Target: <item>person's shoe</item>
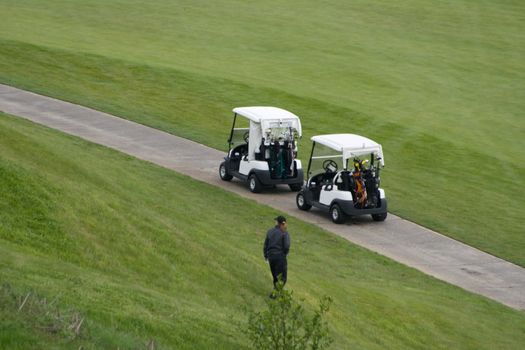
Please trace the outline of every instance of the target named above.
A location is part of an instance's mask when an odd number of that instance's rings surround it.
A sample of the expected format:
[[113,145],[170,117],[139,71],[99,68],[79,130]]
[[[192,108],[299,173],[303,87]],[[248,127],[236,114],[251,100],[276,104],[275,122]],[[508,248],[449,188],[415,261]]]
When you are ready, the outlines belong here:
[[277,296],[276,295],[274,292],[272,292],[269,294],[269,298],[272,299],[276,299]]

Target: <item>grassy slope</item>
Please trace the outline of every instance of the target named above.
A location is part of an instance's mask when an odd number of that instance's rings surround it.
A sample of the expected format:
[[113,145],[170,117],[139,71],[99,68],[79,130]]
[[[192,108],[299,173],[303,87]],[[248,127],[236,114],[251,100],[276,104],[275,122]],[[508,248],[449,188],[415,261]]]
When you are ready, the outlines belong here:
[[[0,347],[5,348],[104,348],[139,348],[152,338],[163,348],[246,348],[247,342],[238,326],[245,321],[244,308],[261,307],[270,287],[269,271],[261,257],[261,245],[265,230],[276,213],[271,209],[167,170],[16,118],[0,115],[0,289]],[[525,315],[491,301],[446,284],[351,244],[310,225],[291,219],[290,228],[293,240],[289,287],[312,308],[320,296],[327,294],[336,300],[328,318],[336,341],[334,348],[404,349],[415,348],[516,349],[525,342]],[[45,332],[44,311],[28,306],[20,313],[8,292],[23,297],[29,291],[42,300],[54,300],[60,309],[77,311],[86,318],[80,337],[72,340],[61,333]],[[234,226],[224,224],[227,217],[236,217]],[[191,209],[192,215],[181,209],[181,203]]]
[[[291,95],[275,89],[262,88],[231,81],[165,68],[148,66],[90,55],[81,55],[64,51],[43,48],[11,41],[3,41],[0,47],[0,79],[8,83],[89,106],[131,119],[219,148],[224,148],[231,117],[229,113],[231,106],[256,104],[285,106],[303,117],[305,139],[315,133],[326,133],[338,131],[323,115],[341,120],[352,119],[351,129],[381,140],[385,148],[388,169],[382,175],[391,199],[391,211],[519,264],[524,265],[525,238],[519,224],[525,196],[524,186],[525,169],[521,164],[505,162],[497,155],[472,145],[460,147],[429,131],[416,131],[408,125],[380,119],[352,109],[336,106],[319,100]],[[303,157],[309,153],[307,142],[303,142]]]
[[416,131],[431,129],[446,141],[480,145],[479,135],[484,135],[483,144],[494,148],[496,153],[507,153],[504,159],[511,160],[522,154],[517,150],[509,150],[498,141],[500,137],[507,139],[514,137],[513,127],[521,114],[523,91],[525,42],[521,15],[525,8],[521,1],[504,1],[480,2],[467,1],[418,2],[407,0],[393,4],[388,1],[378,1],[372,6],[367,1],[311,3],[303,0],[293,0],[286,3],[225,0],[213,2],[156,0],[147,2],[123,0],[81,2],[63,0],[44,3],[32,0],[5,2],[2,8],[7,20],[2,21],[3,38],[174,68],[244,82],[250,85],[266,86],[362,111],[375,118],[391,120],[398,124],[407,123]]
[[413,2],[325,2],[289,1],[285,4],[274,2],[216,1],[212,3],[195,1],[63,1],[43,2],[27,0],[1,2],[0,11],[5,15],[0,24],[1,41],[0,50],[0,81],[91,106],[221,148],[230,123],[228,110],[237,105],[269,104],[287,108],[302,116],[307,137],[315,133],[349,131],[369,135],[384,144],[389,170],[383,174],[394,212],[525,267],[525,239],[521,229],[521,212],[525,206],[524,123],[521,115],[524,107],[525,38],[522,17],[524,6],[522,1],[475,2],[469,1]]

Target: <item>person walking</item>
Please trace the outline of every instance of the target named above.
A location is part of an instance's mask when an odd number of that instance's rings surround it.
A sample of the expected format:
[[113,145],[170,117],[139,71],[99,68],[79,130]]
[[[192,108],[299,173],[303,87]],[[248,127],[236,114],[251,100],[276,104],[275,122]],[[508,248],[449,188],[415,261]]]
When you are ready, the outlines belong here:
[[275,218],[276,226],[268,230],[264,244],[264,257],[269,263],[273,279],[274,289],[275,289],[280,278],[284,286],[287,280],[287,257],[290,247],[290,237],[287,231],[287,224],[285,216],[279,216]]

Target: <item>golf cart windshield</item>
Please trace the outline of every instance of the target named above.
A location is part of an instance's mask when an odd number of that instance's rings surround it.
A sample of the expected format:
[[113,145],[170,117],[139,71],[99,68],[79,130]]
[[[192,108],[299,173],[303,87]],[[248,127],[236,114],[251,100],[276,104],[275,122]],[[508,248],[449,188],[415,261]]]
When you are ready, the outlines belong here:
[[230,145],[231,148],[235,147],[235,146],[246,143],[249,137],[249,128],[234,128],[231,133],[231,137],[228,141]]
[[328,171],[336,172],[345,168],[346,164],[343,164],[343,158],[342,154],[337,152],[330,148],[324,145],[320,144],[315,144],[310,162],[309,173],[306,175],[309,177],[316,174],[322,173]]

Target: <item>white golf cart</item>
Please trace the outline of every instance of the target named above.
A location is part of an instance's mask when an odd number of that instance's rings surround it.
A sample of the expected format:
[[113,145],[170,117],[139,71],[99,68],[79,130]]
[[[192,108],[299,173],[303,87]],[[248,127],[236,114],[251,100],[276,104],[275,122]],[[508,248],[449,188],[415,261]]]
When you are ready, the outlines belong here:
[[[279,184],[288,184],[292,191],[298,191],[303,187],[304,177],[301,161],[297,159],[297,142],[302,134],[300,119],[292,113],[276,107],[241,107],[233,109],[234,115],[233,123],[229,139],[229,152],[220,165],[219,170],[220,179],[228,181],[235,177],[248,182],[249,189],[255,193],[259,192],[266,186],[273,186]],[[242,121],[237,121],[239,115],[248,119],[243,121],[246,127],[236,127],[236,123],[242,123]]]
[[387,216],[387,201],[384,190],[380,188],[380,168],[384,166],[384,160],[381,145],[365,137],[352,134],[330,134],[311,137],[313,144],[307,172],[308,180],[303,189],[297,194],[296,203],[299,209],[307,211],[313,206],[328,211],[334,223],[343,223],[346,217],[370,214],[375,221],[384,221]]

